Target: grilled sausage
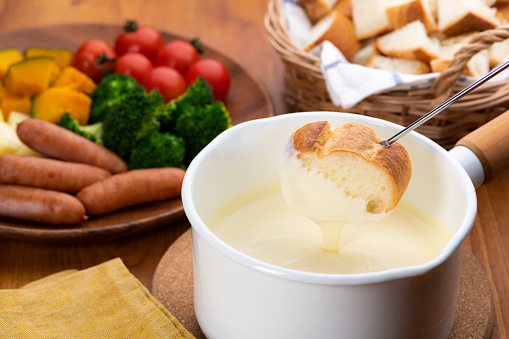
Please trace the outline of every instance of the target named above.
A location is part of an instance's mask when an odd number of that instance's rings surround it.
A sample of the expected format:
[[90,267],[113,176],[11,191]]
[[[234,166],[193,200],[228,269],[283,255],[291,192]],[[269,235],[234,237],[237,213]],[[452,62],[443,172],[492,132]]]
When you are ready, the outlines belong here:
[[75,194],[84,187],[93,183],[111,176],[111,173],[104,169],[95,166],[32,156],[24,156],[12,154],[5,154],[0,156],[0,182],[6,184],[14,184],[47,189],[55,190]]
[[36,188],[14,185],[0,185],[0,216],[51,224],[58,225],[72,225],[79,224],[87,219],[85,209],[81,202],[73,196],[66,193]]
[[117,173],[126,172],[128,168],[126,163],[120,157],[110,150],[87,139],[71,131],[61,127],[55,124],[38,119],[29,119],[20,123],[17,127],[17,132],[18,136],[23,143],[29,147],[47,156],[61,160],[88,164],[106,169],[112,173]]
[[88,215],[94,215],[104,214],[130,206],[155,201],[161,201],[179,196],[181,191],[185,171],[178,168],[153,168],[134,170],[125,173],[117,174],[86,187],[79,192],[76,196],[84,205]]

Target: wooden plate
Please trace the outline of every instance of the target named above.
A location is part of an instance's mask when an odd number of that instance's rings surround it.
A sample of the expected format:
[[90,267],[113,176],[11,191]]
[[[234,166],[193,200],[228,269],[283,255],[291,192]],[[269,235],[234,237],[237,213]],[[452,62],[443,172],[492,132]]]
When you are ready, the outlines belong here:
[[[167,201],[142,205],[99,217],[92,218],[78,226],[67,228],[55,228],[54,226],[2,218],[0,222],[0,237],[21,240],[32,240],[42,242],[95,242],[134,234],[154,229],[169,224],[174,220],[185,216],[180,198]],[[21,51],[30,46],[45,47],[65,48],[75,51],[81,43],[90,38],[101,38],[113,44],[116,36],[121,32],[121,26],[113,25],[66,24],[18,30],[0,34],[0,48],[14,47]],[[273,104],[265,89],[236,62],[227,56],[205,45],[203,57],[210,57],[223,61],[230,71],[232,79],[231,88],[225,103],[231,115],[233,124],[260,118],[268,117],[273,115]],[[179,38],[184,38],[171,33],[162,32],[164,42]]]

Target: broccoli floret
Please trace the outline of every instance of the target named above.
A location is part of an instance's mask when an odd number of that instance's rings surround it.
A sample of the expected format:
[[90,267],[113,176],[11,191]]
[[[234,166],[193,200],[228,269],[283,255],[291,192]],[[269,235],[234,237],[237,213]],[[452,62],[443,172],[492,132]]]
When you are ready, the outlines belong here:
[[171,133],[183,138],[186,146],[186,155],[184,163],[187,166],[196,155],[213,139],[224,130],[231,126],[229,114],[224,105],[221,101],[214,101],[213,94],[211,88],[202,77],[198,77],[188,88],[184,94],[168,103],[159,109],[156,113],[156,118],[160,124],[160,131],[163,133]]
[[203,78],[199,77],[189,85],[185,93],[179,97],[169,102],[157,112],[157,118],[161,125],[161,131],[173,133],[176,122],[178,116],[190,106],[197,107],[205,106],[214,102],[213,93],[211,88]]
[[125,94],[124,98],[112,106],[113,112],[106,115],[103,122],[104,126],[103,142],[105,147],[111,150],[123,158],[127,158],[140,140],[145,136],[157,131],[159,127],[159,123],[155,118],[155,111],[164,104],[164,100],[158,91],[153,91],[147,95],[145,92],[133,91],[129,91]]
[[177,105],[185,105],[202,106],[210,104],[214,101],[212,89],[205,80],[201,77],[197,77],[188,87],[185,93],[176,99]]
[[103,127],[103,123],[99,122],[83,126],[79,124],[78,120],[74,118],[68,113],[64,113],[61,118],[56,124],[60,126],[69,130],[90,140],[94,142],[102,145]]
[[216,101],[205,106],[186,106],[184,110],[177,117],[174,129],[174,134],[183,138],[186,145],[186,150],[185,165],[188,166],[192,159],[209,143],[219,134],[231,126],[231,122],[229,114],[223,102]]
[[135,79],[129,76],[122,74],[110,74],[104,78],[90,95],[92,101],[90,119],[90,123],[93,123],[103,121],[105,117],[108,113],[113,111],[113,108],[117,103],[122,101],[129,92],[134,91],[144,93],[145,89],[137,83]]
[[162,106],[156,111],[155,116],[160,125],[160,131],[164,133],[166,132],[173,133],[176,121],[178,114],[177,106],[174,99],[166,104]]
[[132,153],[129,162],[129,169],[149,168],[160,167],[179,167],[185,169],[184,163],[185,151],[186,152],[184,139],[168,133],[153,133],[140,140],[140,141]]

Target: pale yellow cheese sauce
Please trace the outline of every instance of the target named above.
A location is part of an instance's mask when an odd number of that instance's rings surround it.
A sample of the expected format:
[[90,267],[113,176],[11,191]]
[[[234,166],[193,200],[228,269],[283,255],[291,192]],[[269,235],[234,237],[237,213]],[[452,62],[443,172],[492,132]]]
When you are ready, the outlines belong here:
[[[221,239],[234,248],[250,256],[275,265],[298,270],[323,273],[342,274],[373,272],[399,267],[419,265],[427,262],[437,256],[452,235],[449,229],[439,221],[426,215],[406,201],[402,200],[391,214],[384,218],[363,225],[345,224],[341,229],[320,227],[309,218],[289,208],[283,197],[278,179],[246,190],[226,201],[205,221],[208,227]],[[332,248],[337,250],[324,250],[321,245],[324,239],[325,248]]]

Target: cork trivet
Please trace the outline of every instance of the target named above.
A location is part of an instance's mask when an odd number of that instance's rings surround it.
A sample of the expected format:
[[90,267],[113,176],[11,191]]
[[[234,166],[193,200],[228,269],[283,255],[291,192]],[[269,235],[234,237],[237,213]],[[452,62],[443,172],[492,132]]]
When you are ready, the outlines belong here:
[[[194,312],[193,295],[193,278],[191,229],[189,229],[174,242],[163,256],[155,271],[152,286],[152,295],[164,305],[182,324],[186,329],[198,339],[206,338],[200,328]],[[495,317],[494,308],[490,285],[479,263],[470,251],[466,247],[463,251],[462,264],[457,301],[455,320],[448,339],[472,338],[487,339],[491,337]]]

